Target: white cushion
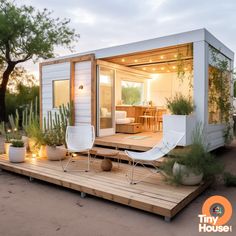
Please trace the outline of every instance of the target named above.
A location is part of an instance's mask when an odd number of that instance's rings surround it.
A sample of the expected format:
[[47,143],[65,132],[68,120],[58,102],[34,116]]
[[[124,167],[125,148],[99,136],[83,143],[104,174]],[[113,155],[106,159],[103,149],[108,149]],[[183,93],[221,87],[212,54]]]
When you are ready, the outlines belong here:
[[125,111],[115,111],[115,118],[118,119],[126,119],[127,115],[127,112]]
[[106,117],[107,115],[108,109],[104,107],[101,107],[100,110],[101,117]]
[[131,123],[129,118],[124,118],[126,119],[116,119],[116,124],[127,124]]

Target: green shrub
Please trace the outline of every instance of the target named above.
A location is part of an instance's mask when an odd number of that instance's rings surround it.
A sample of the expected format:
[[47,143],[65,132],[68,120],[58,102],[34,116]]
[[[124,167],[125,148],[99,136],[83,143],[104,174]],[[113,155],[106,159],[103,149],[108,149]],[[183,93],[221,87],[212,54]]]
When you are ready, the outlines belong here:
[[167,99],[167,107],[171,112],[174,115],[188,115],[192,113],[194,109],[194,106],[192,101],[191,100],[191,99],[185,97],[181,94],[176,94],[174,98],[171,98]]
[[24,147],[24,142],[21,140],[13,140],[11,141],[12,145],[10,146],[15,147]]
[[167,160],[161,164],[161,168],[167,176],[168,180],[177,184],[181,184],[181,176],[174,176],[172,170],[173,166],[175,162],[185,166],[190,169],[196,174],[203,173],[204,179],[210,178],[223,172],[224,166],[219,162],[215,158],[211,153],[207,151],[207,146],[205,142],[204,135],[204,131],[201,125],[197,125],[195,129],[192,134],[192,145],[191,145],[183,150],[178,152],[172,152],[171,155],[172,158],[167,158]]
[[226,186],[231,187],[236,187],[236,175],[234,175],[228,172],[225,172],[224,175],[224,182]]

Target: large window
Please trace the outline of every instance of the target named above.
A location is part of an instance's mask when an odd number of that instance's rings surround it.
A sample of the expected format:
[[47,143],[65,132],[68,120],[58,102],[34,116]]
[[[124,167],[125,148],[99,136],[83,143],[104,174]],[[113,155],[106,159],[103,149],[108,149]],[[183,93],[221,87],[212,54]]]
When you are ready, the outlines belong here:
[[61,105],[64,104],[66,105],[70,100],[70,85],[69,80],[57,80],[53,81],[53,108],[57,108]]
[[142,103],[144,91],[144,84],[140,82],[124,81],[125,80],[121,81],[121,85],[122,99],[123,104],[128,105],[141,105]]

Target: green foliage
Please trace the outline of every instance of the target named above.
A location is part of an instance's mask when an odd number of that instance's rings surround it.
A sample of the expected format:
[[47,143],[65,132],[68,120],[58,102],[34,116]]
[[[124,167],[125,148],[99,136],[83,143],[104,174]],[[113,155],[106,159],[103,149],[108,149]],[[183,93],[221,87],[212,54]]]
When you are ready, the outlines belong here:
[[225,172],[224,175],[224,182],[226,186],[231,187],[236,187],[236,175],[234,175],[228,172]]
[[21,140],[13,139],[11,143],[13,143],[11,145],[12,147],[16,147],[21,148],[19,147],[24,147],[24,142]]
[[[22,84],[17,85],[17,89],[18,91],[14,93],[10,93],[9,90],[6,95],[6,111],[9,117],[10,114],[15,114],[16,107],[17,108],[19,109],[20,116],[21,115],[23,110],[28,106],[29,106],[30,102],[36,99],[36,97],[39,97],[39,86],[35,86],[29,87]],[[39,105],[39,100],[37,105],[38,107]],[[39,109],[37,112],[38,112],[39,115]],[[22,119],[22,117],[19,118]]]
[[[214,65],[209,67],[209,95],[208,99],[209,109],[209,123],[223,123],[226,125],[225,132],[225,140],[228,144],[232,140],[233,136],[232,115],[233,111],[233,107],[231,101],[232,97],[231,92],[232,78],[233,72],[230,67],[229,61],[222,56],[221,52],[210,46],[211,58]],[[217,119],[211,118],[218,114]]]
[[181,182],[181,176],[174,176],[172,170],[174,163],[176,162],[187,167],[189,169],[193,171],[193,173],[198,174],[203,173],[204,178],[207,179],[223,172],[224,167],[221,163],[217,162],[215,158],[211,153],[207,152],[207,146],[204,139],[204,131],[200,123],[193,132],[192,137],[192,145],[181,152],[174,154],[172,152],[172,158],[168,158],[165,162],[162,163],[161,167],[168,177],[171,182],[178,184]]
[[65,139],[66,127],[73,124],[73,102],[72,102],[70,103],[69,103],[65,106],[64,104],[60,106],[59,107],[58,112],[54,112],[54,117],[51,111],[48,112],[48,118],[44,117],[44,143],[50,146],[57,146],[65,144]]
[[165,99],[167,100],[167,107],[171,112],[172,114],[177,115],[188,115],[192,113],[194,109],[194,107],[193,103],[190,98],[187,98],[185,97],[181,94],[176,94],[174,98]]
[[2,134],[5,140],[5,142],[10,143],[14,139],[20,139],[21,135],[18,128],[17,129],[18,125],[17,127],[18,122],[18,118],[16,116],[15,121],[12,115],[11,120],[12,121],[8,124],[6,124],[6,123],[2,121],[0,124],[0,130],[1,136]]
[[[40,11],[31,6],[22,5],[18,7],[14,1],[6,0],[0,0],[0,48],[4,53],[9,47],[10,58],[19,63],[33,58],[34,59],[42,58],[46,59],[54,56],[54,46],[64,46],[68,47],[72,42],[77,40],[78,36],[73,29],[67,27],[71,20],[65,19],[53,18],[52,13],[46,9]],[[1,55],[2,60],[7,61],[9,60],[8,55]]]
[[141,101],[142,95],[142,89],[139,87],[128,86],[126,87],[122,87],[122,99],[124,104],[129,105],[139,105]]

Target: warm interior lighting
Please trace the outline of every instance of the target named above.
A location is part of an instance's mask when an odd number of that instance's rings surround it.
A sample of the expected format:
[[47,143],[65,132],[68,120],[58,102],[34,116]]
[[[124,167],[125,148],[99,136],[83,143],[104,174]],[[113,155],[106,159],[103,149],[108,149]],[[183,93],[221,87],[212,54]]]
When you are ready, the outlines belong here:
[[157,68],[152,68],[153,71],[157,70],[155,69]]
[[185,66],[184,70],[186,71],[187,69]]
[[145,66],[144,68],[141,69],[146,70]]
[[177,54],[175,54],[174,57],[177,58]]
[[163,54],[162,56],[160,56],[161,59],[165,59],[164,58]]
[[173,69],[176,69],[176,66],[172,66]]
[[37,156],[34,152],[32,155],[32,158],[36,158]]
[[123,57],[121,61],[124,62],[125,62],[125,59]]
[[152,59],[149,59],[149,62],[152,62]]
[[163,67],[161,67],[162,72],[165,68]]
[[135,58],[134,62],[138,62],[137,58],[136,60]]
[[12,131],[9,129],[6,131],[9,133]]
[[171,72],[169,71],[171,70],[167,70],[167,73]]
[[79,90],[83,90],[83,85],[80,85],[79,88]]
[[154,80],[158,78],[160,76],[157,74],[151,74],[151,79],[155,79]]

